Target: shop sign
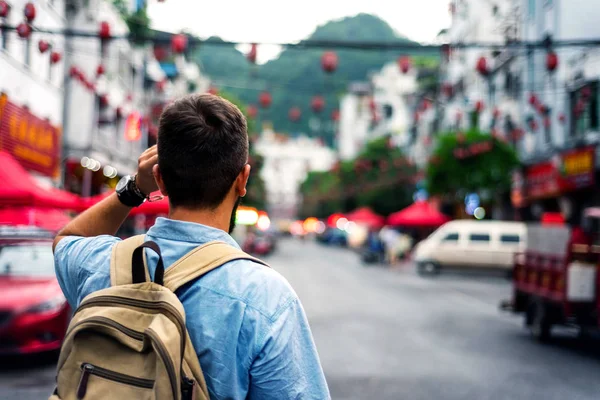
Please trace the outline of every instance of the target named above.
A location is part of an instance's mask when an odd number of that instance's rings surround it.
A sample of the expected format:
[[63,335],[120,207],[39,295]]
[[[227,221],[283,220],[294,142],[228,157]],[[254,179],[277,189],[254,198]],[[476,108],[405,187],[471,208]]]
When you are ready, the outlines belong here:
[[595,183],[595,147],[588,147],[584,148],[570,150],[558,155],[551,160],[529,167],[526,173],[526,178],[527,198],[531,200],[536,199],[554,197],[558,195],[576,190],[593,186]]
[[58,177],[60,165],[60,154],[61,132],[60,128],[51,125],[49,121],[40,118],[32,114],[27,108],[21,107],[11,102],[3,93],[0,97],[0,150],[10,153],[25,168],[50,177]]

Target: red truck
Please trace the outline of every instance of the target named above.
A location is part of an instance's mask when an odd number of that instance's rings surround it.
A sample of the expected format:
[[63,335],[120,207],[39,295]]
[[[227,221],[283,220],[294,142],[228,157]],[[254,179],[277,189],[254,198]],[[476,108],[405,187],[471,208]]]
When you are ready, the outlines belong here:
[[567,226],[528,225],[526,251],[515,255],[513,273],[513,299],[503,305],[505,309],[524,314],[526,326],[530,329],[532,336],[541,341],[549,339],[551,335],[553,326],[560,325],[577,326],[582,336],[600,328],[600,246],[589,243],[583,244],[574,239],[573,231]]

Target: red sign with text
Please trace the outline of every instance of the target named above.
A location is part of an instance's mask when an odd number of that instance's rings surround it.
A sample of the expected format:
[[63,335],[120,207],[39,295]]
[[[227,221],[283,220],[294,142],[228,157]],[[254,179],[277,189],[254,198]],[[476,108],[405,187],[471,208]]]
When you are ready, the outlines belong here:
[[26,169],[38,172],[49,177],[58,177],[60,165],[60,150],[61,132],[60,128],[51,125],[49,121],[40,118],[34,115],[26,108],[17,105],[11,102],[6,95],[0,95],[0,150],[10,153]]
[[584,147],[586,148],[575,149],[564,152],[553,159],[553,160],[534,165],[528,168],[526,174],[527,199],[536,199],[552,197],[568,192],[595,185],[595,147]]

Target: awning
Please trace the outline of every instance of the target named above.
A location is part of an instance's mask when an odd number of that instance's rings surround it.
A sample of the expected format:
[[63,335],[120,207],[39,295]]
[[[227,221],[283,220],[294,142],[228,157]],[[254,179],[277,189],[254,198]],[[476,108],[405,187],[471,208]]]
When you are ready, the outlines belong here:
[[46,188],[37,183],[35,179],[8,153],[0,151],[0,183],[0,206],[24,206],[42,208],[70,209],[75,210],[80,208],[80,199],[78,196],[68,192],[54,188]]
[[372,228],[382,228],[385,224],[385,218],[379,215],[374,212],[368,207],[362,207],[346,215],[347,219],[356,223],[366,225]]
[[[158,215],[165,214],[165,215],[169,213],[169,202],[167,197],[163,198],[163,199],[151,202],[147,201],[140,206],[132,209],[130,215]],[[81,204],[82,204],[81,210],[84,210],[98,203],[103,200],[110,195],[115,192],[113,191],[105,193],[99,195],[90,197],[82,200]]]
[[24,207],[19,207],[15,208],[8,208],[0,209],[0,225],[17,226],[33,226],[41,228],[51,232],[56,232],[64,227],[71,219],[65,211],[42,208]]
[[388,224],[396,226],[417,227],[437,227],[442,225],[450,220],[450,218],[440,212],[432,206],[427,201],[419,201],[401,211],[391,214],[388,219]]

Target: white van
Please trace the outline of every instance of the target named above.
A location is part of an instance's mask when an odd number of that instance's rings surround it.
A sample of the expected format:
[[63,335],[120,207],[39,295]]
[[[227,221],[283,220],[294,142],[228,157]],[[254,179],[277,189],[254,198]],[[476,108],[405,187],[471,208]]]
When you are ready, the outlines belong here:
[[436,273],[441,268],[447,267],[456,268],[492,268],[508,270],[512,268],[514,253],[524,251],[526,238],[526,224],[517,222],[460,220],[456,220],[445,224],[416,246],[414,253],[414,257],[419,273]]

